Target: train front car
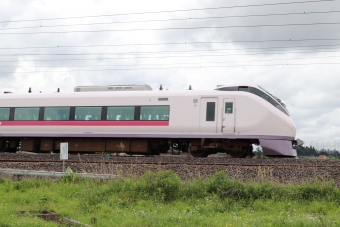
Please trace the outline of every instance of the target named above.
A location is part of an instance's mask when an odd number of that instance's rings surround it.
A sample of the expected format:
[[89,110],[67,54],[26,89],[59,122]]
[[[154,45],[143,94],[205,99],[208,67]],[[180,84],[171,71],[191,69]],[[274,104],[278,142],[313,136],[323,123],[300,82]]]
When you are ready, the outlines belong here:
[[235,109],[236,114],[235,119],[235,131],[234,138],[239,138],[244,140],[249,139],[257,139],[262,148],[264,155],[278,157],[296,157],[297,155],[296,150],[293,149],[293,144],[301,145],[303,142],[300,140],[295,141],[296,131],[296,127],[284,103],[280,100],[259,86],[252,84],[246,84],[240,85],[223,86],[215,89],[222,92],[226,92],[230,94],[234,93],[236,98]]
[[85,92],[42,94],[8,94],[0,95],[0,150],[14,151],[18,148],[25,151],[38,151],[42,152],[59,151],[61,141],[69,143],[69,152],[109,152],[133,154],[157,154],[167,152],[171,148],[176,151],[189,151],[195,157],[203,157],[219,152],[229,153],[232,157],[241,158],[252,155],[252,144],[262,145],[264,155],[273,156],[296,157],[296,152],[292,147],[296,133],[296,127],[288,111],[280,100],[267,92],[259,86],[250,84],[237,85],[220,87],[214,90],[156,91],[147,91]]

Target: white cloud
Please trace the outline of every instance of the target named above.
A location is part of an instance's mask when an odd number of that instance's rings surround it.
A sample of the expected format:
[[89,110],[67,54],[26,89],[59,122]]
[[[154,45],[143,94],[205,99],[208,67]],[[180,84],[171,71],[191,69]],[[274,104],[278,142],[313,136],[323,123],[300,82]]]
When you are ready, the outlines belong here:
[[[214,29],[136,31],[124,32],[70,33],[32,35],[0,35],[1,41],[0,48],[17,47],[61,47],[44,49],[20,49],[14,50],[0,49],[0,54],[14,56],[0,56],[0,66],[13,66],[13,68],[0,67],[0,73],[11,72],[15,73],[0,74],[1,91],[12,90],[18,92],[27,92],[29,86],[35,92],[53,92],[60,88],[62,92],[71,92],[75,86],[81,85],[132,84],[149,84],[156,90],[161,83],[165,89],[182,90],[192,85],[193,89],[212,89],[221,84],[248,82],[259,84],[282,100],[290,111],[298,129],[298,137],[308,141],[320,139],[339,140],[339,102],[340,70],[338,65],[315,65],[311,63],[340,63],[340,51],[334,47],[297,47],[301,46],[330,45],[339,44],[340,40],[326,41],[315,40],[296,42],[292,41],[282,42],[234,42],[247,40],[318,39],[340,39],[340,25],[317,25],[315,26],[298,26]],[[0,29],[37,26],[43,26],[38,28],[11,30],[0,30],[0,33],[10,32],[69,31],[85,31],[111,29],[130,29],[188,27],[211,27],[237,25],[279,24],[327,22],[338,22],[339,13],[312,14],[283,16],[230,18],[222,19],[162,21],[143,23],[126,23],[114,24],[54,27],[46,28],[44,26],[101,23],[149,20],[160,20],[191,17],[226,16],[339,10],[340,5],[337,1],[329,2],[274,6],[179,12],[172,13],[136,14],[122,16],[79,18],[77,19],[29,21],[18,23],[0,23]],[[192,9],[225,6],[255,4],[251,0],[237,1],[161,1],[105,1],[101,0],[81,1],[72,0],[64,1],[44,1],[40,0],[22,1],[14,1],[4,0],[0,9],[0,21],[56,18],[92,15],[103,15],[172,10],[177,9]],[[171,53],[183,57],[165,58],[169,54],[161,53],[136,55],[129,52],[146,52],[212,50],[218,49],[235,49],[205,53],[201,52]],[[154,45],[114,46],[67,48],[62,46],[109,45],[134,43],[154,44],[159,43],[183,43],[179,45]],[[179,67],[167,69],[118,70],[129,67],[154,68]],[[25,54],[77,54],[91,54],[87,55],[61,56],[55,55],[21,55]],[[58,59],[94,59],[86,61],[76,60],[40,61]],[[212,65],[229,66],[233,67],[208,68],[203,67]],[[270,48],[272,47],[286,47],[286,49],[253,49],[249,48]],[[215,42],[231,42],[221,43],[189,44],[193,42]],[[289,64],[278,66],[248,66],[251,65],[271,65],[273,64]],[[77,70],[99,70],[101,69],[114,69],[102,71],[74,71]],[[274,2],[262,0],[255,3],[258,4]],[[202,68],[182,68],[186,66],[193,66]]]

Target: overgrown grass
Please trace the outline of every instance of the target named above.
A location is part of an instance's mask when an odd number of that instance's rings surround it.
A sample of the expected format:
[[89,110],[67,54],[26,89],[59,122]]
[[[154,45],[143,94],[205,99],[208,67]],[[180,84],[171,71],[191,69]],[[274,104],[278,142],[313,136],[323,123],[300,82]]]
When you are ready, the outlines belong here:
[[340,200],[340,190],[330,182],[317,181],[299,185],[283,185],[266,182],[261,184],[252,182],[246,183],[231,179],[223,172],[219,172],[213,175],[206,181],[199,178],[193,181],[181,181],[177,175],[169,170],[156,173],[148,172],[139,178],[131,177],[123,180],[105,181],[81,178],[74,174],[57,180],[26,179],[21,181],[0,178],[0,226],[58,226],[54,223],[44,221],[31,214],[19,215],[18,211],[22,210],[31,211],[47,210],[54,211],[64,216],[89,224],[91,217],[96,217],[98,221],[97,226],[340,226],[340,217],[338,217]]

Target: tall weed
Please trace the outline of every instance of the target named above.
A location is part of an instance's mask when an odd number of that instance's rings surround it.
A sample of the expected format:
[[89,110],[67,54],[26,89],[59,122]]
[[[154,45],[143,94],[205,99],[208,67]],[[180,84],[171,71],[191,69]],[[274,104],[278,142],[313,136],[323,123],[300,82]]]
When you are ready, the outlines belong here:
[[207,187],[207,192],[209,193],[213,193],[218,195],[222,198],[227,197],[232,197],[236,199],[241,199],[246,197],[246,191],[245,184],[239,181],[235,180],[229,179],[228,175],[223,171],[220,171],[211,176],[209,179]]
[[169,202],[174,200],[178,198],[181,183],[180,179],[178,175],[171,171],[161,171],[157,173],[150,172],[146,172],[140,179],[140,181],[137,186],[137,190],[141,195],[143,197],[148,198],[152,198],[158,201],[165,202]]
[[207,193],[207,185],[206,183],[202,178],[198,177],[198,178],[192,181],[186,181],[182,183],[182,186],[180,191],[180,195],[183,199],[187,199],[194,200],[205,198],[208,194]]

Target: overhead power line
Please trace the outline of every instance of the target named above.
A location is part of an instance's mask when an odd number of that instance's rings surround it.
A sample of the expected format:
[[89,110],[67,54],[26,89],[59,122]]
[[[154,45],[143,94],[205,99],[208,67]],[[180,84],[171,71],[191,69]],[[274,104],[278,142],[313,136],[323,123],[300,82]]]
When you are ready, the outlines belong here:
[[295,42],[316,41],[339,41],[340,39],[340,38],[324,38],[326,39],[318,38],[311,38],[309,39],[284,39],[262,40],[243,40],[223,41],[201,42],[185,42],[187,43],[182,42],[154,43],[145,43],[123,44],[119,44],[87,45],[69,45],[49,46],[45,47],[41,46],[33,47],[0,47],[0,49],[42,49],[63,48],[79,48],[100,47],[113,47],[134,46],[147,46],[168,45],[189,45],[210,44],[219,44],[240,43],[257,43],[278,42]]
[[262,14],[239,15],[225,16],[221,16],[199,17],[188,17],[184,18],[164,19],[148,20],[124,21],[108,22],[79,24],[54,25],[42,25],[36,26],[20,27],[6,28],[0,29],[0,31],[7,30],[29,29],[38,28],[64,27],[79,26],[105,25],[119,24],[136,23],[162,22],[173,21],[195,20],[217,19],[239,18],[254,17],[259,17],[280,16],[302,15],[323,14],[336,13],[340,13],[340,11],[316,11],[316,12],[284,13]]
[[315,65],[340,65],[340,61],[339,63],[300,63],[296,64],[294,63],[290,64],[286,63],[273,64],[263,65],[240,65],[220,66],[202,66],[172,67],[167,67],[151,68],[153,67],[147,68],[122,68],[104,69],[84,70],[78,70],[58,71],[44,71],[24,72],[4,72],[0,73],[1,74],[25,74],[46,73],[58,73],[79,72],[84,72],[105,71],[113,71],[138,70],[142,70],[163,69],[191,69],[210,68],[214,68],[243,67],[253,67],[280,66],[294,66]]
[[337,49],[333,47],[337,47],[340,46],[340,44],[326,44],[324,45],[295,46],[281,46],[267,47],[243,48],[234,49],[226,48],[221,49],[201,50],[194,50],[172,51],[160,51],[138,52],[126,52],[104,53],[71,53],[73,54],[65,53],[57,53],[45,54],[33,53],[23,54],[19,53],[5,54],[0,54],[0,56],[59,56],[63,55],[66,56],[87,55],[126,55],[139,54],[143,55],[148,54],[179,54],[197,52],[205,52],[226,51],[242,51],[257,50],[261,50],[278,51],[275,49],[281,49],[302,48],[308,48],[308,50],[315,49]]
[[[58,61],[81,61],[104,60],[123,60],[136,59],[134,58],[141,59],[151,59],[172,58],[184,58],[205,57],[213,57],[234,56],[246,56],[261,55],[288,54],[285,52],[268,52],[262,52],[260,53],[244,53],[222,54],[204,54],[188,55],[166,56],[144,56],[122,57],[109,57],[103,58],[81,59],[56,59],[34,60],[23,60],[21,61],[34,62],[39,62]],[[289,54],[320,53],[316,51],[297,51],[295,52],[289,52]],[[18,60],[0,60],[0,62],[18,62]],[[340,52],[337,50],[325,50],[321,52]]]
[[302,60],[319,59],[340,58],[340,54],[339,56],[330,56],[318,57],[296,58],[281,58],[253,60],[241,61],[225,61],[203,62],[190,62],[186,63],[182,62],[172,63],[163,64],[165,63],[158,64],[154,63],[152,64],[126,64],[94,65],[88,65],[90,64],[74,66],[75,65],[60,65],[38,66],[37,65],[31,66],[16,66],[18,65],[12,66],[0,66],[0,68],[51,68],[49,67],[56,68],[64,67],[67,68],[76,68],[97,67],[108,67],[135,66],[139,66],[139,65],[143,66],[158,65],[156,66],[175,65],[184,65],[197,64],[202,65],[207,64],[234,63],[255,62],[260,62],[281,61]]
[[0,35],[22,35],[43,34],[55,34],[76,33],[87,33],[108,32],[121,32],[142,31],[152,31],[173,30],[186,30],[207,29],[217,29],[238,28],[247,28],[268,27],[277,27],[298,26],[304,26],[325,25],[339,25],[340,23],[340,22],[318,22],[314,23],[303,23],[281,24],[273,24],[251,25],[241,25],[219,26],[212,27],[212,26],[189,27],[185,27],[153,28],[147,28],[125,29],[110,29],[100,30],[69,31],[53,31],[31,32],[26,32],[4,33],[0,33]]
[[332,2],[336,0],[313,0],[309,1],[305,1],[283,2],[278,3],[256,4],[244,5],[228,6],[216,7],[198,8],[194,9],[176,10],[157,11],[129,13],[113,14],[100,15],[84,16],[70,17],[48,18],[35,19],[19,20],[14,20],[0,21],[0,23],[18,22],[39,21],[59,20],[74,19],[88,18],[103,17],[123,16],[132,15],[153,14],[163,13],[184,12],[196,11],[207,10],[230,9],[237,8],[260,7],[269,6],[290,5],[295,4],[316,3],[325,2]]

